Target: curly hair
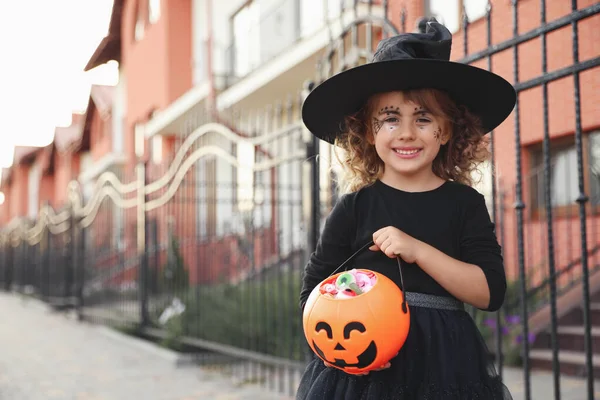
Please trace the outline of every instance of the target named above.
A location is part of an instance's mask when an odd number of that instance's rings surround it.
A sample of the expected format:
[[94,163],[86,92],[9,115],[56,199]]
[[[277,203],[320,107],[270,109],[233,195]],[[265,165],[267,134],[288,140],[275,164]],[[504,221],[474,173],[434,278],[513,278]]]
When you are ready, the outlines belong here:
[[[488,140],[478,118],[465,107],[454,102],[447,93],[434,89],[420,89],[403,92],[405,100],[412,102],[429,110],[437,117],[442,119],[443,130],[451,135],[448,143],[442,145],[432,164],[433,172],[440,178],[470,185],[474,184],[473,173],[481,163],[489,157]],[[336,139],[334,150],[341,167],[341,179],[338,183],[340,191],[344,193],[358,190],[375,182],[383,173],[384,165],[370,139],[373,138],[372,126],[369,122],[374,105],[375,96],[372,96],[359,111],[345,118],[346,131]],[[342,149],[342,155],[338,154],[338,149]]]

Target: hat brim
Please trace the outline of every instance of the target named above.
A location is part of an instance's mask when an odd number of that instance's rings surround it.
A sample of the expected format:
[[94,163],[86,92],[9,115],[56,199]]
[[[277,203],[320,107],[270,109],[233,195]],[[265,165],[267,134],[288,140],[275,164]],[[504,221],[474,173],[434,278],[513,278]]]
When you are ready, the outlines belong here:
[[425,88],[439,89],[447,92],[457,103],[467,106],[471,112],[478,116],[486,133],[496,128],[510,115],[516,102],[516,91],[510,83],[500,76],[483,69],[460,63],[440,60],[409,59],[405,60],[384,61],[366,64],[347,70],[328,79],[312,90],[305,100],[302,109],[302,118],[307,128],[316,136],[330,143],[334,143],[335,138],[342,133],[344,118],[358,111],[372,95],[384,92]]

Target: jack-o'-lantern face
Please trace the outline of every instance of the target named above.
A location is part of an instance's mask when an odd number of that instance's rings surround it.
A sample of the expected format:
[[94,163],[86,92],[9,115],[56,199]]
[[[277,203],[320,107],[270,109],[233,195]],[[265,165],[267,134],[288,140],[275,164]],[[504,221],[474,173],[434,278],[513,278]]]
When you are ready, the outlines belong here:
[[[367,329],[363,323],[356,321],[348,322],[343,328],[343,333],[334,332],[331,326],[326,322],[322,321],[316,324],[315,331],[317,335],[313,340],[313,346],[317,354],[325,361],[340,368],[357,368],[361,369],[369,367],[373,363],[377,357],[377,346],[375,342],[363,336]],[[364,350],[358,354],[355,348],[364,346]]]

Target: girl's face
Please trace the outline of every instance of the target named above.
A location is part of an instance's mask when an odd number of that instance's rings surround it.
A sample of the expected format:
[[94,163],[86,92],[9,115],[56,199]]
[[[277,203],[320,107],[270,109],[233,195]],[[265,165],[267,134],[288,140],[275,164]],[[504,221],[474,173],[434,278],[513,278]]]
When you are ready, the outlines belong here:
[[406,100],[402,92],[391,92],[378,95],[374,98],[372,104],[371,123],[372,141],[379,156],[385,165],[383,177],[389,179],[404,178],[426,179],[433,177],[432,164],[440,149],[441,145],[446,144],[450,136],[448,132],[444,132],[444,126],[442,118],[434,115],[428,110],[415,103]]

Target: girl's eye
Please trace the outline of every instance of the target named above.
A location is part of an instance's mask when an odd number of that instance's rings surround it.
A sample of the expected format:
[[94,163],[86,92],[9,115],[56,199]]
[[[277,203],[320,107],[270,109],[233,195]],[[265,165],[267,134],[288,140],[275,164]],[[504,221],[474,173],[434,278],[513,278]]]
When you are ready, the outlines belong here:
[[418,118],[417,121],[419,123],[430,123],[431,121],[429,119],[423,118]]
[[392,117],[385,119],[384,122],[391,123],[395,123],[399,122],[399,119],[396,117]]

